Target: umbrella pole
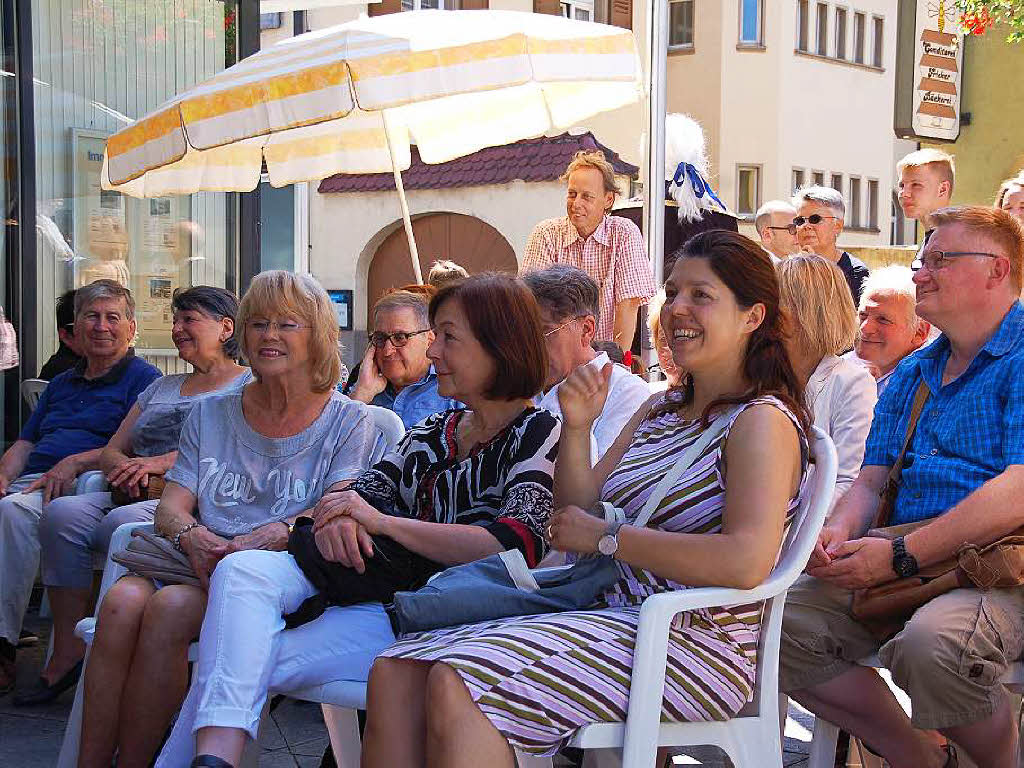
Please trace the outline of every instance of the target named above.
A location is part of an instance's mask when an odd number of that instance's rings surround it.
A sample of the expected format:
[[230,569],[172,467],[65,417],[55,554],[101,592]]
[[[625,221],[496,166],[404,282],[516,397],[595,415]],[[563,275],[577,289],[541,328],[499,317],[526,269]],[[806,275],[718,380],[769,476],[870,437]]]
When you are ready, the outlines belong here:
[[386,139],[392,164],[392,168],[396,187],[399,196],[404,228],[406,233],[416,284],[423,284],[419,257],[414,235],[403,183],[400,171],[396,162],[394,150],[386,116],[382,116],[382,120]]

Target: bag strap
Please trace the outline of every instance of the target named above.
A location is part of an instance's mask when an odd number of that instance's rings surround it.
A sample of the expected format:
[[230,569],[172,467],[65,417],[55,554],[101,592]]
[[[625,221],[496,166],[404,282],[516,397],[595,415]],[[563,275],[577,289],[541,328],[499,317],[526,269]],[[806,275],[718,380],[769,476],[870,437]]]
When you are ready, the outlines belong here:
[[737,409],[732,407],[717,417],[685,451],[666,473],[651,494],[638,517],[629,524],[640,528],[645,527],[656,510],[675,483],[685,471],[689,469],[706,448],[718,435],[722,433]]
[[873,528],[886,527],[894,510],[896,497],[901,479],[904,460],[916,430],[917,424],[924,406],[931,392],[923,377],[915,393],[907,429],[901,449],[895,462],[890,469],[886,482],[879,494],[882,500]]

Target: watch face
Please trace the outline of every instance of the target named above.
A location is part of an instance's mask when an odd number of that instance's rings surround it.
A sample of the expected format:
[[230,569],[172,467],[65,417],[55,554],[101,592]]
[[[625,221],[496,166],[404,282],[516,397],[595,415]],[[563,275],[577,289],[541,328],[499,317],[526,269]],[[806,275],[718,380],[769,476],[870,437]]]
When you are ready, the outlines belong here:
[[916,562],[912,556],[906,555],[897,558],[894,564],[894,569],[900,577],[908,577],[913,575],[918,571]]
[[609,556],[614,555],[618,547],[618,542],[616,537],[611,535],[603,535],[598,543],[598,550],[601,554]]

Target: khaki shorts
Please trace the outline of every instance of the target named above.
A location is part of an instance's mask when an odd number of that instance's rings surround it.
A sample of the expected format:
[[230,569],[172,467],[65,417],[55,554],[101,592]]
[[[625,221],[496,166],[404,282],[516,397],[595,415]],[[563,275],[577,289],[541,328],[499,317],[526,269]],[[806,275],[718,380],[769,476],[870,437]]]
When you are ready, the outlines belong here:
[[976,722],[992,715],[1003,694],[1000,679],[1009,664],[1021,658],[1024,648],[1024,589],[956,589],[921,606],[897,635],[880,645],[874,636],[851,616],[852,593],[803,574],[789,591],[783,617],[780,669],[780,689],[787,693],[824,683],[851,669],[857,661],[876,652],[896,683],[909,695],[912,703],[912,724],[921,729],[940,729]]

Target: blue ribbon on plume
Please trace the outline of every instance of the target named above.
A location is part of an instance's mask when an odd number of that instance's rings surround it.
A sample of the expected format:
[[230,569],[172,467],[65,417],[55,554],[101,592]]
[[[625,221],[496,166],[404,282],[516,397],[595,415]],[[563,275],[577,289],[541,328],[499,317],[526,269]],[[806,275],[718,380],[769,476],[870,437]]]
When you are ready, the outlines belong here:
[[727,207],[719,198],[697,168],[692,164],[685,162],[680,162],[675,172],[672,183],[677,186],[681,186],[685,180],[689,179],[694,192],[695,197],[699,200],[703,197],[705,193],[725,211]]

